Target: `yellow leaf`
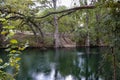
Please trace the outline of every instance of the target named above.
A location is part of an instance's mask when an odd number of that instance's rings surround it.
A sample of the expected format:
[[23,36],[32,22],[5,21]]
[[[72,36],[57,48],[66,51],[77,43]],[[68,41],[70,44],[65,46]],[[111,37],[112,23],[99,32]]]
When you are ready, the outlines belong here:
[[11,53],[16,53],[16,50],[12,50],[12,51],[9,52]]
[[18,50],[22,51],[26,48],[23,47],[19,47]]
[[10,39],[10,43],[15,44],[19,43],[18,42],[16,39],[12,39],[11,41]]
[[2,31],[1,34],[4,35],[8,33],[8,31]]
[[10,66],[14,66],[16,64],[12,62],[11,61]]
[[0,18],[0,21],[5,21],[5,19],[4,18]]
[[21,58],[18,57],[14,60],[19,61],[20,61]]
[[4,62],[2,61],[4,60],[0,59],[0,63]]

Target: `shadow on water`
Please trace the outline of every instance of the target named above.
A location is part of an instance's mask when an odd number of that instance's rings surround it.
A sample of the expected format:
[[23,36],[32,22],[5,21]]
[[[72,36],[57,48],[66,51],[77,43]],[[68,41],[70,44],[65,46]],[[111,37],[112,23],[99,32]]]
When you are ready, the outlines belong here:
[[105,55],[102,55],[109,52],[109,49],[107,48],[66,48],[68,49],[63,48],[61,49],[53,49],[43,50],[45,51],[38,49],[28,49],[23,52],[25,53],[21,55],[21,59],[22,57],[20,64],[21,65],[19,73],[16,79],[17,80],[108,80],[112,79],[112,75],[113,75],[112,69],[110,66],[111,64],[109,60],[104,59]]

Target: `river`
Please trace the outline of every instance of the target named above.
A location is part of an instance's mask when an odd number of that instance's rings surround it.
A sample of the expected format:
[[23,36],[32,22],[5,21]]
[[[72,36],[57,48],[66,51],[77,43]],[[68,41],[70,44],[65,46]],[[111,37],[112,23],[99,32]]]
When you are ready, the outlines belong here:
[[[16,78],[16,80],[112,80],[113,76],[113,72],[112,63],[108,56],[107,58],[106,56],[108,55],[109,57],[109,49],[104,47],[100,48],[84,48],[80,47],[82,48],[69,48],[53,49],[41,50],[38,48],[34,48],[26,49],[20,57],[21,57],[20,65],[20,69],[19,73]],[[12,73],[12,69],[11,68],[7,68],[6,71],[10,73]],[[2,55],[5,60],[5,55]]]

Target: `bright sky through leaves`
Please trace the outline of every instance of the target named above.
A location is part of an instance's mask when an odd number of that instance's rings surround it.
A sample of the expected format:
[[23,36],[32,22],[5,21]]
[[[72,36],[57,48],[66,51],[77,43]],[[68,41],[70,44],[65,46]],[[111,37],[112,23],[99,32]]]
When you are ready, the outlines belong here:
[[58,5],[64,5],[68,7],[72,7],[76,5],[77,6],[79,6],[79,0],[58,0]]

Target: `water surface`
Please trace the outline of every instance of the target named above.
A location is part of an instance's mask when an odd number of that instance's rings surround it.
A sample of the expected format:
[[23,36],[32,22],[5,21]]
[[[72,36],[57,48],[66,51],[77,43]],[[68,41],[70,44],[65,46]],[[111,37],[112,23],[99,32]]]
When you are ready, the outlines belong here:
[[[104,54],[109,51],[105,48],[74,48],[60,49],[54,50],[56,49],[41,50],[37,48],[38,49],[29,49],[25,50],[21,56],[20,66],[20,71],[17,77],[16,76],[16,80],[110,80],[112,77],[113,73],[111,69],[110,64],[108,61],[103,60],[104,58],[103,54]],[[7,69],[7,71],[11,73],[12,71],[12,69]],[[104,64],[105,62],[105,66]]]

